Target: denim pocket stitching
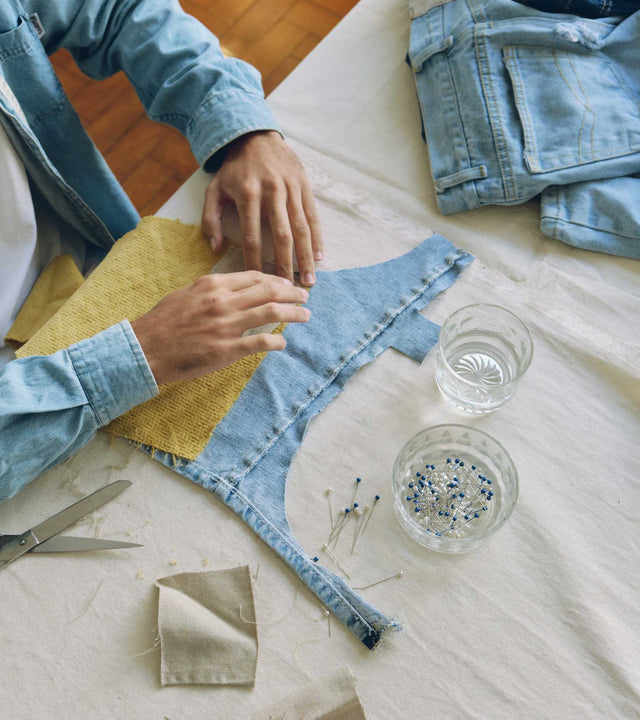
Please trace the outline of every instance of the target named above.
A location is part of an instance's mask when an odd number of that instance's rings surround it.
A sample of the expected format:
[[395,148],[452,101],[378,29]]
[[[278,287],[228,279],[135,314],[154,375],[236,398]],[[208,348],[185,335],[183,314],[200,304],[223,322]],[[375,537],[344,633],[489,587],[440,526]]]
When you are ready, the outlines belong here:
[[[573,55],[591,58],[597,58],[592,53],[572,53],[562,50],[550,49],[548,53],[537,52],[531,57],[552,60],[563,83],[578,105],[583,108],[583,112],[577,140],[577,158],[575,152],[567,154],[554,153],[555,162],[550,165],[544,159],[548,152],[542,152],[537,143],[533,122],[526,95],[526,86],[518,60],[525,61],[528,57],[520,57],[517,52],[525,49],[519,46],[504,46],[503,51],[503,61],[510,79],[516,108],[524,136],[523,155],[530,172],[539,174],[606,160],[640,150],[640,139],[635,145],[628,141],[606,147],[605,151],[596,149],[596,140],[595,136],[598,114],[591,106],[580,75],[574,63]],[[590,158],[585,151],[584,135],[589,114],[592,118],[590,137]],[[620,77],[613,64],[605,58],[597,57],[598,61],[619,81]],[[577,85],[574,84],[560,65],[560,56],[565,58],[574,74]],[[630,93],[624,82],[618,82],[618,86],[627,98],[637,106],[638,102]]]
[[485,102],[491,130],[491,134],[494,144],[503,186],[505,201],[514,201],[517,197],[515,177],[505,136],[500,117],[500,106],[496,99],[496,95],[492,77],[487,38],[483,34],[476,25],[474,29],[474,45],[479,77]]

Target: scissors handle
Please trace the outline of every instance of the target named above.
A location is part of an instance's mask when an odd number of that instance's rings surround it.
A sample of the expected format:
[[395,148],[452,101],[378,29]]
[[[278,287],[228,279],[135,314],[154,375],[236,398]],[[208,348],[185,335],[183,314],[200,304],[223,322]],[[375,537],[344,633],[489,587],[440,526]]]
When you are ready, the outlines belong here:
[[32,532],[29,530],[21,535],[0,535],[0,570],[16,559],[32,549],[38,544],[38,540]]

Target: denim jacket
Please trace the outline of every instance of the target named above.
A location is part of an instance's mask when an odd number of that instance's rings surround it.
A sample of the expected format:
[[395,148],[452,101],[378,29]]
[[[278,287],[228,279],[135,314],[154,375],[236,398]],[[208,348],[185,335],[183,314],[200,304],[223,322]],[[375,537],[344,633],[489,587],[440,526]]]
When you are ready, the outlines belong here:
[[[0,5],[0,120],[43,199],[100,255],[139,222],[138,214],[82,126],[47,57],[61,47],[68,49],[83,72],[99,80],[122,70],[128,76],[151,118],[177,127],[189,141],[195,157],[208,170],[219,166],[221,151],[231,140],[254,130],[279,129],[265,103],[258,71],[240,60],[224,58],[215,37],[195,19],[182,12],[177,0],[4,0]],[[48,357],[33,357],[11,362],[0,372],[0,501],[7,499],[42,472],[66,458],[89,441],[99,427],[158,393],[156,384],[130,324],[126,321]]]

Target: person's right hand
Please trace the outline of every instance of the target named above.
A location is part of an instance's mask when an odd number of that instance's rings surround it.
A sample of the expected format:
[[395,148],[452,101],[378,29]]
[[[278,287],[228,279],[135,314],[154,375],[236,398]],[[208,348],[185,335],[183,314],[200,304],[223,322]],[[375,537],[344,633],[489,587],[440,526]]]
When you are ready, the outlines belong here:
[[308,291],[291,285],[288,280],[256,271],[208,275],[199,278],[192,284],[169,294],[147,313],[131,323],[158,385],[199,377],[221,368],[249,354],[284,349],[286,342],[281,334],[262,333],[243,336],[244,331],[270,323],[306,322],[310,316],[310,311],[297,305],[308,300]]

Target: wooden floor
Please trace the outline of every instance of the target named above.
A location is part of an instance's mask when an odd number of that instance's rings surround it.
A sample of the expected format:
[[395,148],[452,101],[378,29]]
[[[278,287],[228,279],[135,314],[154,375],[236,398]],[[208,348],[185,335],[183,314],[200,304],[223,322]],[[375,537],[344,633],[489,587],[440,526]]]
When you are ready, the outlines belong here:
[[[84,124],[141,215],[153,214],[198,167],[185,139],[172,128],[150,121],[130,84],[122,73],[98,83],[82,75],[67,52],[61,49],[51,58],[61,81]],[[266,95],[270,93],[341,19],[356,4],[358,0],[181,0],[182,7],[197,18],[218,36],[226,53],[249,61],[261,71]]]

